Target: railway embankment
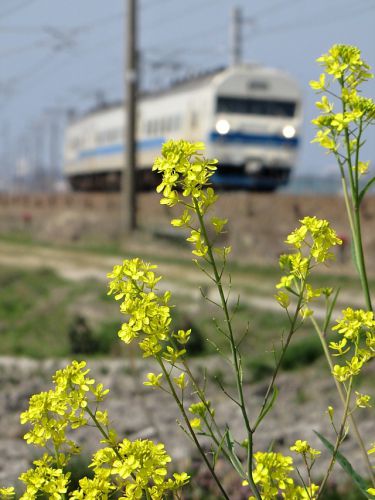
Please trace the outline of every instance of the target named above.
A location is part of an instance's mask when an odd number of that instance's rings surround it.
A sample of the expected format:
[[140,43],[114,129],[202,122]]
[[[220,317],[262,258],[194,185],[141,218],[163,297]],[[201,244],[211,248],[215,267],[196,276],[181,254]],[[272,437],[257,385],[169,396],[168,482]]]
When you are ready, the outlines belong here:
[[[266,194],[246,192],[222,192],[215,208],[217,215],[226,217],[229,221],[226,236],[226,244],[231,245],[235,258],[251,262],[262,261],[274,261],[285,249],[283,242],[287,234],[298,225],[298,220],[306,215],[315,215],[320,218],[329,219],[344,242],[343,247],[338,250],[338,260],[344,263],[350,258],[350,239],[344,202],[341,196],[292,195],[281,193]],[[61,193],[57,194],[0,194],[0,235],[18,234],[42,241],[60,244],[89,244],[98,245],[118,242],[121,236],[121,199],[118,193]],[[171,210],[159,204],[159,196],[155,193],[142,193],[138,196],[137,207],[137,218],[141,230],[155,236],[155,246],[158,240],[176,236],[181,238],[181,234],[170,226]],[[362,212],[364,242],[366,255],[371,256],[375,250],[375,197],[369,197],[364,204]],[[370,259],[369,266],[375,266]]]

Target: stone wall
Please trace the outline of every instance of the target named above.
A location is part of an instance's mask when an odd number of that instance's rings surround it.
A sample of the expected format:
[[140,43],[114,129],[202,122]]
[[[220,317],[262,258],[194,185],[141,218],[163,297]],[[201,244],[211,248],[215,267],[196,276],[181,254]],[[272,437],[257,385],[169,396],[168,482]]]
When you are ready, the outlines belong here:
[[[298,225],[298,220],[307,214],[329,219],[340,236],[349,244],[349,233],[343,197],[337,196],[311,196],[276,194],[264,194],[245,192],[234,193],[225,192],[220,194],[215,212],[229,219],[227,241],[232,246],[234,254],[242,259],[250,261],[265,260],[273,261],[284,250],[283,241],[288,233]],[[65,243],[72,242],[92,242],[99,243],[115,241],[120,237],[120,194],[91,194],[73,193],[71,194],[41,195],[0,195],[0,233],[21,232],[41,240]],[[141,193],[138,198],[138,220],[141,227],[160,235],[179,234],[170,226],[171,210],[167,207],[159,204],[160,197],[154,193]],[[371,256],[375,249],[375,197],[370,197],[365,201],[362,212],[364,241],[366,254]]]

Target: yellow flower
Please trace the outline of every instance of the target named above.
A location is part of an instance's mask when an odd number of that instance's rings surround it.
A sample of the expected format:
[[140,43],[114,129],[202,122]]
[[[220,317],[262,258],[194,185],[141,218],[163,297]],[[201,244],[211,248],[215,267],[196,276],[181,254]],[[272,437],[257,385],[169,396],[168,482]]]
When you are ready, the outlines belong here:
[[290,450],[303,455],[309,455],[310,459],[313,459],[317,456],[321,454],[321,452],[311,447],[310,445],[307,441],[297,440],[294,445],[290,447]]
[[364,394],[360,393],[356,391],[355,393],[357,397],[356,400],[356,406],[360,408],[368,408],[372,407],[371,400],[372,399],[371,396]]
[[15,491],[14,487],[0,487],[0,498],[5,500],[5,499],[14,497],[15,495]]
[[190,424],[193,429],[201,430],[201,419],[199,418],[195,418],[190,420]]
[[187,381],[185,375],[185,373],[181,373],[178,377],[174,377],[174,379],[173,379],[176,385],[182,390],[186,388],[188,382]]
[[160,380],[164,374],[160,373],[157,375],[156,375],[153,373],[148,373],[147,376],[148,381],[143,382],[143,385],[148,386],[150,386],[154,388],[159,388],[161,384],[160,385]]

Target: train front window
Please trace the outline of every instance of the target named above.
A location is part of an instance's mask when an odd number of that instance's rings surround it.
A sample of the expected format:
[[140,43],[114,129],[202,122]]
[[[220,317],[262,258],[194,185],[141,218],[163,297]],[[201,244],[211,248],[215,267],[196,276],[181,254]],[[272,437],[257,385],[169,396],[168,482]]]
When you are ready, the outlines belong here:
[[224,97],[218,97],[216,111],[219,113],[226,113],[243,114],[288,117],[292,117],[295,113],[296,103],[292,101],[269,100],[263,99],[244,98]]

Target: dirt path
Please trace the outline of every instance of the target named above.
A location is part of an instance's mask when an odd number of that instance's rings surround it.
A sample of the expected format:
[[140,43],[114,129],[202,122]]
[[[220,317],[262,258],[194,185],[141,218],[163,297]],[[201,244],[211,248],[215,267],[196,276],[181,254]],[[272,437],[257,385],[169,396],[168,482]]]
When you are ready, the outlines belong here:
[[[107,274],[115,264],[121,262],[124,257],[118,256],[106,256],[90,252],[39,246],[29,246],[5,242],[0,242],[0,265],[27,269],[50,268],[63,278],[74,281],[79,281],[87,279],[93,279],[104,283],[107,282]],[[188,265],[163,262],[158,266],[158,270],[164,277],[161,288],[170,290],[174,293],[188,296],[197,301],[200,296],[199,286],[208,282],[202,272],[192,265]],[[266,279],[254,286],[254,291],[244,290],[250,284],[252,279],[250,275],[236,272],[231,296],[234,304],[237,300],[237,295],[241,294],[241,303],[257,310],[268,310],[274,312],[280,312],[280,307],[273,297],[274,289],[270,279]],[[342,293],[337,305],[337,312],[349,303],[353,306],[363,307],[361,295],[354,299],[351,292]],[[209,298],[214,301],[218,301],[217,291],[211,286],[206,287]],[[324,308],[318,306],[314,308],[316,317],[320,319],[324,318],[325,312]]]

